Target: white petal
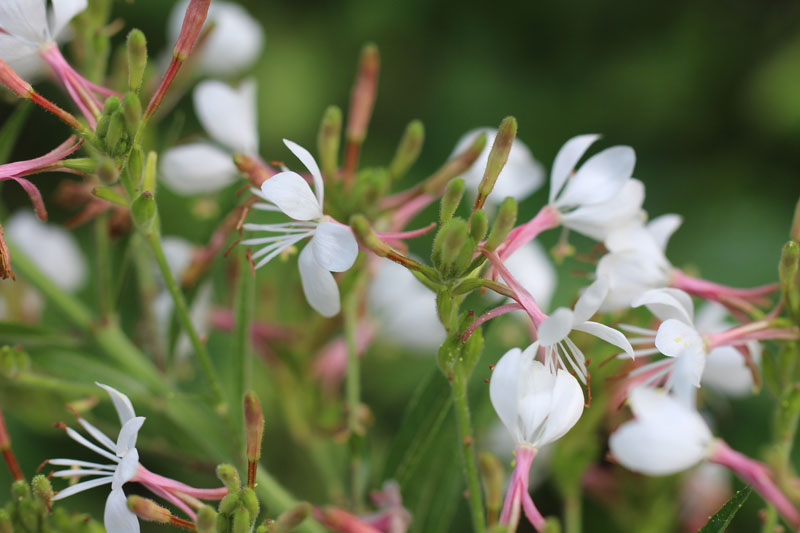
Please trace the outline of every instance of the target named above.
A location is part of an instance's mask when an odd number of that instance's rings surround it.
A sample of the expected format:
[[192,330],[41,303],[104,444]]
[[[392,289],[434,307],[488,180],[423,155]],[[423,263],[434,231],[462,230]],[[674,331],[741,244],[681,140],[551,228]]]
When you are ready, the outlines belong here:
[[704,351],[704,344],[702,339],[696,330],[691,326],[681,321],[673,319],[668,319],[660,325],[656,336],[655,345],[662,354],[672,357],[678,357],[685,349],[691,349],[702,352]]
[[634,358],[633,348],[627,338],[619,331],[606,325],[595,322],[587,321],[574,327],[575,330],[581,331],[590,334],[624,350],[631,358]]
[[106,502],[104,514],[104,525],[107,532],[120,533],[140,533],[140,528],[137,516],[127,507],[127,499],[122,489],[111,490]]
[[302,285],[305,296],[311,307],[325,317],[332,317],[340,312],[340,297],[338,287],[332,273],[318,264],[315,258],[311,246],[306,246],[299,255],[298,262]]
[[595,134],[586,134],[574,137],[567,141],[558,152],[553,163],[550,180],[549,203],[553,204],[556,198],[574,169],[578,162],[586,151],[600,136]]
[[631,177],[635,163],[635,153],[633,149],[627,146],[614,146],[594,155],[585,162],[567,183],[562,193],[555,202],[556,206],[565,207],[600,203],[607,201],[615,195]]
[[334,222],[321,222],[315,231],[311,243],[316,261],[322,267],[332,272],[343,272],[349,269],[355,261],[358,254],[358,244],[350,228]]
[[75,16],[85,10],[88,4],[87,0],[52,0],[53,12],[53,16],[50,27],[52,36],[56,38]]
[[585,289],[579,298],[574,308],[574,324],[579,324],[588,320],[599,310],[608,292],[608,282],[603,278],[599,278]]
[[111,399],[119,417],[121,425],[125,424],[136,416],[134,409],[130,400],[127,396],[114,388],[100,383],[94,382],[99,386],[105,390],[109,395]]
[[538,329],[538,338],[542,346],[551,346],[567,337],[572,328],[574,321],[572,310],[565,308],[558,308],[546,319],[542,323]]
[[31,44],[44,44],[52,40],[49,30],[46,13],[45,0],[1,0],[0,5],[0,26],[6,32]]
[[136,417],[129,420],[122,426],[118,437],[115,451],[118,457],[125,457],[128,452],[135,449],[136,442],[139,430],[140,430],[145,420],[145,417]]
[[314,158],[308,150],[290,140],[284,139],[283,142],[304,165],[312,176],[314,184],[314,189],[320,208],[324,207],[324,185],[321,172]]
[[730,313],[723,305],[716,302],[706,301],[699,310],[694,320],[694,325],[699,332],[706,333],[718,333],[729,329],[732,325],[730,321]]
[[40,78],[46,64],[38,55],[39,44],[23,41],[12,35],[0,33],[0,59],[6,61],[13,70],[23,79],[32,84]]
[[58,458],[48,460],[47,464],[58,466],[73,466],[90,467],[99,469],[110,470],[109,475],[117,468],[117,464],[101,464],[92,462],[70,459]]
[[606,201],[594,204],[583,205],[573,210],[562,213],[561,218],[562,225],[572,230],[599,241],[605,240],[611,233],[620,228],[630,225],[640,225],[645,217],[642,207],[645,194],[644,184],[640,181],[635,179],[629,179],[618,192]]
[[550,412],[545,430],[535,445],[539,447],[557,440],[567,433],[577,422],[581,417],[584,407],[584,396],[580,385],[576,379],[566,371],[559,369],[555,381],[552,393]]
[[533,296],[540,308],[544,310],[548,310],[557,282],[557,277],[555,269],[547,254],[539,243],[534,240],[523,245],[503,262],[514,278]]
[[66,430],[68,437],[69,437],[85,447],[112,461],[118,462],[119,460],[116,456],[101,448],[90,441],[71,428],[67,427]]
[[632,303],[632,307],[638,307],[644,305],[661,321],[665,321],[669,319],[676,319],[688,324],[692,324],[693,320],[693,304],[690,296],[681,290],[672,288],[660,288],[647,291]]
[[496,364],[490,378],[490,400],[498,416],[513,437],[519,442],[523,438],[518,423],[518,381],[520,377],[519,369],[523,352],[518,348],[513,348],[504,354]]
[[297,221],[316,220],[322,217],[321,204],[312,192],[307,182],[299,174],[288,171],[279,173],[266,180],[261,187],[262,194],[270,201],[279,207],[283,213]]
[[129,451],[122,459],[118,467],[113,476],[112,485],[112,489],[118,489],[133,478],[139,468],[139,458],[138,451],[134,448]]
[[116,444],[106,435],[100,430],[81,417],[78,421],[85,430],[98,442],[107,448],[111,451],[114,452],[116,448]]
[[52,501],[57,501],[92,488],[106,484],[110,484],[113,478],[109,475],[108,477],[93,479],[81,482],[70,486],[65,489],[58,492],[52,499]]
[[160,159],[160,172],[164,183],[173,191],[178,194],[187,196],[199,194],[207,194],[217,192],[235,181],[238,175],[238,170],[235,165],[230,154],[208,143],[193,143],[174,147],[164,152]]
[[535,446],[539,444],[542,435],[545,431],[548,418],[551,414],[553,390],[555,383],[555,376],[540,362],[533,359],[535,353],[527,349],[522,353],[520,364],[517,370],[520,375],[517,392],[519,396],[518,400],[519,420],[522,426],[522,434],[524,441]]
[[648,222],[646,226],[648,231],[652,236],[663,252],[665,250],[668,242],[673,233],[679,228],[683,220],[681,216],[676,214],[666,214],[655,218]]
[[742,354],[735,347],[724,346],[712,350],[708,355],[702,378],[702,384],[711,388],[723,394],[735,397],[747,396],[753,392],[753,382],[752,373],[746,363]]
[[255,99],[256,92],[255,80],[249,79],[241,83],[238,90],[222,82],[214,80],[202,81],[196,88],[194,92],[194,106],[199,119],[205,129],[214,140],[233,151],[252,155],[258,152],[257,114]]

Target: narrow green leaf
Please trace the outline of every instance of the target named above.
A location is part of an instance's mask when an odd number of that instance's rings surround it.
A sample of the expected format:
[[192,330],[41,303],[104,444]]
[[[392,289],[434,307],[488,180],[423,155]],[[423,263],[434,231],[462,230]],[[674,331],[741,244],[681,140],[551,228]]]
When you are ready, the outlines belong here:
[[735,515],[743,505],[751,493],[752,489],[748,486],[736,492],[732,498],[722,506],[720,510],[710,518],[706,525],[697,533],[722,533],[725,531]]
[[0,130],[0,164],[7,163],[12,150],[15,145],[21,130],[33,106],[29,102],[25,101],[17,106],[12,114],[5,122]]
[[92,194],[97,197],[122,207],[129,208],[128,202],[124,195],[112,188],[104,187],[96,187],[92,190]]

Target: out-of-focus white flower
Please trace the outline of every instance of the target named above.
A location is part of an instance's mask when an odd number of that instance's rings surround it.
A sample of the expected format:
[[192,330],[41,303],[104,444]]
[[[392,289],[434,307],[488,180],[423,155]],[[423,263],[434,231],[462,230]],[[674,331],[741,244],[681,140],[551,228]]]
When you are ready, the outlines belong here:
[[554,373],[559,368],[566,370],[571,369],[584,384],[587,373],[584,354],[568,336],[574,330],[581,331],[599,338],[622,349],[632,357],[634,356],[633,348],[622,333],[605,325],[589,320],[599,309],[607,292],[605,280],[599,279],[587,288],[579,298],[573,310],[566,308],[558,308],[538,326],[538,341],[545,350],[545,365]]
[[[225,78],[231,77],[246,71],[258,58],[263,48],[265,39],[263,29],[259,22],[248,13],[246,9],[237,3],[215,0],[209,8],[206,25],[213,24],[213,29],[194,60],[202,73],[212,77]],[[168,36],[171,42],[177,41],[189,0],[185,0],[176,4],[169,17],[168,28]]]
[[[519,201],[527,197],[540,187],[544,179],[544,170],[541,164],[535,159],[527,146],[520,139],[515,139],[512,144],[507,161],[499,175],[492,192],[487,199],[488,202],[497,203],[510,196]],[[480,134],[485,133],[487,137],[486,146],[470,168],[461,175],[467,188],[476,193],[488,162],[488,158],[498,130],[493,128],[484,127],[472,130],[463,135],[456,146],[451,157],[464,151],[471,145]]]
[[19,211],[10,217],[5,226],[6,237],[12,242],[45,274],[64,290],[73,291],[78,289],[84,284],[87,274],[87,268],[85,260],[75,239],[68,231],[59,226],[42,222],[30,211]]
[[712,452],[713,436],[707,424],[699,413],[662,391],[644,387],[636,387],[629,396],[629,402],[634,415],[634,419],[621,425],[609,438],[609,448],[618,462],[630,470],[650,475],[666,475],[679,472],[693,466],[705,458]]
[[603,306],[604,310],[609,311],[626,309],[640,296],[648,290],[669,286],[671,273],[673,268],[664,253],[669,239],[682,222],[681,216],[670,214],[658,217],[650,221],[645,225],[633,224],[619,228],[608,235],[604,243],[609,252],[599,262],[597,268],[597,276],[607,279],[609,286],[609,295]]
[[3,0],[0,5],[0,59],[13,64],[20,62],[24,63],[32,58],[37,56],[42,48],[53,43],[66,27],[74,16],[83,11],[87,6],[87,0],[51,0],[51,9],[47,9],[48,0]]
[[369,307],[378,324],[380,335],[396,345],[405,347],[423,354],[435,354],[447,334],[438,319],[435,294],[419,282],[408,269],[389,260],[381,259],[375,276],[370,285],[369,292]]
[[503,261],[505,265],[514,277],[534,298],[539,306],[544,310],[549,308],[557,284],[557,274],[545,250],[534,240],[525,244]]
[[314,182],[314,192],[303,177],[292,171],[281,172],[264,181],[260,191],[254,190],[257,195],[269,203],[261,204],[261,209],[281,212],[296,221],[280,224],[245,224],[244,229],[251,231],[266,231],[276,236],[249,239],[242,242],[243,245],[267,245],[252,255],[253,260],[259,260],[255,268],[261,267],[290,247],[309,237],[312,241],[299,253],[298,264],[304,293],[310,305],[322,315],[328,317],[338,314],[341,308],[339,290],[332,273],[347,271],[353,264],[358,254],[358,244],[350,228],[323,214],[324,186],[321,172],[312,155],[305,149],[291,141],[284,140],[285,144],[306,167]]
[[254,80],[248,78],[236,88],[215,80],[200,82],[194,92],[194,107],[199,120],[215,144],[208,142],[198,142],[177,146],[166,151],[161,158],[160,170],[165,183],[172,190],[183,195],[206,194],[216,192],[236,180],[239,171],[232,160],[232,153],[240,153],[257,157],[259,139],[257,130],[256,85]]

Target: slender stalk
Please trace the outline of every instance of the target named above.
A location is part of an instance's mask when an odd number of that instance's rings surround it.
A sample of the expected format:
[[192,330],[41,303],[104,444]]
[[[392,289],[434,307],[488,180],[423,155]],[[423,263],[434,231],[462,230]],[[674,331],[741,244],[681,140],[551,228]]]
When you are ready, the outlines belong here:
[[347,421],[350,438],[350,452],[351,498],[353,506],[357,508],[360,504],[362,491],[361,480],[361,459],[358,441],[361,437],[362,431],[359,420],[360,394],[360,363],[358,355],[357,336],[358,307],[361,291],[361,282],[357,282],[346,296],[343,305],[343,316],[348,358],[347,363],[346,385]]
[[113,298],[115,293],[112,287],[111,273],[112,267],[111,261],[109,231],[108,230],[108,217],[105,215],[101,215],[94,220],[96,272],[97,270],[96,282],[96,286],[100,317],[103,322],[108,322],[112,320],[113,316]]
[[565,495],[564,508],[564,533],[582,533],[582,501],[580,488],[576,486],[573,490],[569,490]]
[[459,443],[462,455],[468,491],[468,496],[475,533],[481,533],[485,531],[486,524],[478,473],[476,456],[473,444],[474,442],[467,393],[467,380],[461,371],[457,370],[451,383],[453,400],[457,424]]
[[187,305],[179,286],[170,269],[165,256],[158,231],[152,231],[146,238],[150,246],[166,285],[173,299],[177,316],[182,326],[189,338],[198,360],[202,371],[207,382],[219,413],[229,420],[231,415],[227,411],[227,407],[217,375],[208,352],[204,343],[200,338],[192,322]]
[[[248,265],[244,250],[241,250],[234,306],[235,316],[232,356],[234,370],[233,398],[243,398],[246,391],[251,388],[251,378],[253,366],[252,361],[252,351],[249,346],[250,334],[250,327],[252,320],[254,304],[254,280]],[[238,422],[244,427],[244,420],[240,414]]]

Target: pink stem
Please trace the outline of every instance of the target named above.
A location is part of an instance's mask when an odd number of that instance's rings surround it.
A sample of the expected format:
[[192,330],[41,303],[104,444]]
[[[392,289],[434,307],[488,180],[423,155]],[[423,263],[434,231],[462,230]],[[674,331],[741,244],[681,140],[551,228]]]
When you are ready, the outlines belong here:
[[436,198],[434,195],[423,194],[402,204],[393,214],[392,227],[395,229],[401,229],[405,227],[411,219],[412,219],[421,211],[433,202]]
[[719,301],[727,297],[739,298],[750,301],[754,300],[758,300],[765,296],[774,292],[778,289],[778,284],[774,283],[752,288],[737,288],[715,283],[688,275],[677,269],[672,272],[672,282],[671,286],[710,300]]
[[499,521],[502,524],[510,525],[512,529],[516,529],[519,518],[520,507],[522,507],[527,518],[538,531],[542,531],[544,527],[544,519],[535,506],[528,492],[530,469],[537,450],[532,446],[525,444],[519,444],[516,448],[516,464],[512,474]]
[[546,521],[535,505],[529,492],[526,489],[522,494],[522,504],[523,510],[530,523],[531,523],[538,532],[544,531],[546,525]]
[[485,312],[472,322],[462,335],[461,339],[464,343],[472,334],[476,329],[489,320],[517,310],[525,310],[519,303],[513,303],[505,304]]
[[517,281],[506,267],[496,252],[492,251],[484,250],[483,253],[488,258],[492,265],[510,288],[518,303],[526,310],[537,329],[547,316],[538,306],[532,295]]
[[764,499],[770,503],[791,523],[793,528],[800,528],[800,513],[775,484],[770,475],[769,469],[765,465],[746,456],[730,448],[724,441],[719,440],[715,442],[712,454],[709,458],[710,461],[724,466],[731,469],[758,492]]
[[81,111],[84,116],[90,124],[93,129],[96,125],[96,121],[99,116],[102,105],[97,97],[93,93],[91,88],[86,84],[86,80],[75,71],[64,58],[57,46],[53,44],[42,49],[40,55],[51,67],[59,78],[70,96]]
[[522,246],[536,238],[542,232],[546,230],[555,228],[560,225],[561,216],[557,209],[549,205],[545,205],[540,210],[535,217],[528,222],[517,227],[512,230],[498,250],[499,255],[502,259],[506,259]]
[[142,483],[146,488],[155,494],[168,501],[180,509],[194,521],[196,519],[196,515],[192,508],[179,498],[158,485],[152,485],[148,483]]
[[377,232],[376,235],[383,241],[408,239],[417,237],[428,233],[436,227],[436,223],[434,222],[427,226],[416,230],[401,232]]
[[143,484],[158,486],[171,492],[180,492],[198,498],[208,500],[219,500],[225,497],[228,493],[227,488],[223,487],[208,489],[199,489],[175,480],[161,476],[150,471],[141,465],[135,475],[131,480],[139,482]]

